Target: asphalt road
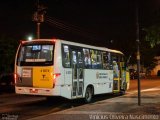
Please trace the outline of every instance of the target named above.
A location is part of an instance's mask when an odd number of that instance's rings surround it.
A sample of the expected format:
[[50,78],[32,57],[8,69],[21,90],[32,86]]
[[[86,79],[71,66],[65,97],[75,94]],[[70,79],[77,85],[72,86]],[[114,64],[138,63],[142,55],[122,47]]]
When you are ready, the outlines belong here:
[[[152,88],[160,86],[160,77],[154,77],[152,78],[140,79],[140,82],[141,90],[146,89]],[[137,81],[139,80],[135,79],[134,80],[130,80],[130,90],[129,88],[128,92],[137,90],[138,82]]]
[[[51,101],[47,101],[44,97],[35,98],[34,97],[35,101],[24,102],[18,103],[20,102],[16,102],[18,98],[19,101],[23,101],[23,99],[27,100],[32,99],[31,96],[20,95],[10,94],[12,95],[7,94],[9,95],[0,95],[1,101],[2,99],[5,101],[5,99],[9,101],[9,104],[5,104],[4,103],[0,101],[0,115],[3,116],[6,114],[13,115],[18,115],[18,119],[23,120],[35,117],[44,115],[55,112],[78,106],[84,105],[83,99],[75,100],[69,100],[61,98],[55,98]],[[150,79],[141,79],[141,90],[152,88],[160,86],[160,79],[154,78]],[[95,102],[103,100],[108,99],[115,97],[119,97],[119,95],[107,94],[103,95],[98,95],[94,97],[94,101],[92,102]],[[127,92],[126,94],[132,93],[133,92],[137,90],[137,80],[131,80],[130,88]]]

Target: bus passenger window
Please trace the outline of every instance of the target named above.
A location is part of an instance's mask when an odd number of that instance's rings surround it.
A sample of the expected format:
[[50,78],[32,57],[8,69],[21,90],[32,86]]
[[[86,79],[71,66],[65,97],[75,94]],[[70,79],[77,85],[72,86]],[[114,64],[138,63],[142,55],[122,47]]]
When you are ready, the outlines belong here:
[[108,62],[108,58],[106,54],[106,52],[102,52],[103,64],[103,69],[108,69],[107,62]]
[[91,55],[92,67],[94,69],[101,69],[102,67],[102,63],[101,52],[96,50],[90,50]]
[[111,61],[110,54],[109,52],[102,52],[103,64],[103,69],[107,69],[108,70],[112,69],[112,65]]
[[92,67],[93,69],[97,68],[97,51],[93,50],[90,50],[91,56]]
[[70,67],[70,61],[69,48],[67,45],[64,45],[63,48],[63,56],[62,60],[63,58],[63,63],[64,67]]
[[84,56],[84,60],[85,68],[91,68],[91,61],[89,51],[89,49],[83,49]]
[[102,59],[101,52],[99,51],[97,51],[97,68],[100,69],[102,68]]

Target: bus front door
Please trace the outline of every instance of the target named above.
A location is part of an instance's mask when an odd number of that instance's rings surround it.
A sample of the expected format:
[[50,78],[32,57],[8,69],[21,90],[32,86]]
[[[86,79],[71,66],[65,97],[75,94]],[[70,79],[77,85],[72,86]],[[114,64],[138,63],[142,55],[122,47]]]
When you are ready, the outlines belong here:
[[84,81],[83,77],[84,79],[83,74],[83,62],[82,51],[78,50],[71,50],[71,57],[72,73],[72,98],[82,97],[83,95],[83,86],[84,82],[83,79]]
[[113,91],[114,93],[118,93],[120,90],[120,72],[118,64],[116,61],[113,61]]

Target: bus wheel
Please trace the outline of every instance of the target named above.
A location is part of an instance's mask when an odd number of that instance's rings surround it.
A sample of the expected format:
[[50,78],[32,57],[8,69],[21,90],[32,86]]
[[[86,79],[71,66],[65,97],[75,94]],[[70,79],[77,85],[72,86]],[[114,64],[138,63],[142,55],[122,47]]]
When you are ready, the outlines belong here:
[[91,87],[87,87],[85,95],[85,101],[86,103],[90,103],[92,101],[93,93],[92,88]]

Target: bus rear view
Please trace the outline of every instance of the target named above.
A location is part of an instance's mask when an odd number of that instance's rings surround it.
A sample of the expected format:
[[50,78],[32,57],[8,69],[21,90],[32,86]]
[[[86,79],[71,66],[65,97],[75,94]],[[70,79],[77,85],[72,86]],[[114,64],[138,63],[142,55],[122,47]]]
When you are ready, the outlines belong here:
[[53,93],[53,89],[55,85],[54,80],[54,55],[55,41],[47,40],[45,41],[35,40],[33,41],[21,41],[16,55],[15,66],[15,87],[16,93],[20,94],[45,95],[50,95]]

